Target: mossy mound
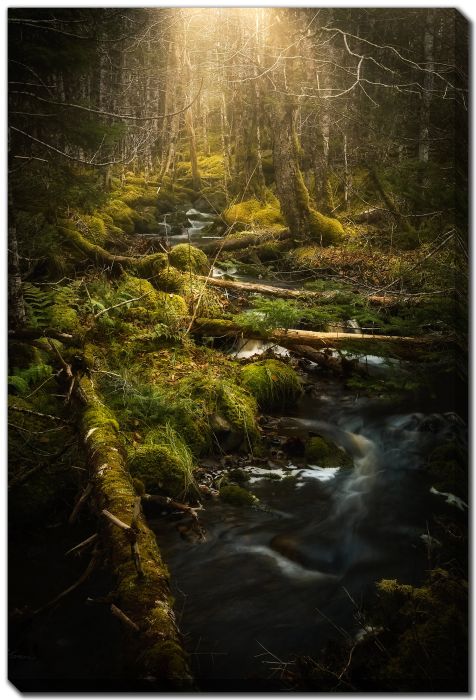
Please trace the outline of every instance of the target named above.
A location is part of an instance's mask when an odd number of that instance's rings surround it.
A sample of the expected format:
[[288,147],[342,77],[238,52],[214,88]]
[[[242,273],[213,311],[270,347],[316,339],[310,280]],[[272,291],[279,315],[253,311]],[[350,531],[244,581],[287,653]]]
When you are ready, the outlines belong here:
[[160,271],[158,275],[153,278],[153,284],[156,289],[167,292],[174,293],[179,293],[183,291],[186,280],[184,273],[172,266],[170,266]]
[[353,464],[352,459],[343,451],[330,441],[320,436],[310,438],[306,446],[305,453],[306,459],[309,464],[316,465],[322,467],[351,467]]
[[155,189],[149,186],[145,185],[145,182],[140,184],[126,184],[122,190],[116,193],[118,198],[127,205],[132,208],[140,206],[149,207],[155,207],[157,200],[157,195]]
[[226,484],[220,488],[219,494],[221,499],[227,503],[234,506],[239,507],[256,505],[258,501],[257,497],[242,487],[236,484]]
[[242,448],[247,451],[258,440],[258,432],[256,423],[257,405],[253,397],[244,389],[229,379],[224,379],[201,373],[195,373],[182,381],[178,393],[179,398],[192,403],[188,421],[184,422],[183,430],[188,442],[198,454],[208,451],[219,443],[222,449],[229,450]]
[[240,226],[246,227],[253,226],[260,228],[281,228],[285,225],[281,214],[278,201],[274,197],[270,197],[266,203],[262,203],[258,199],[254,198],[235,204],[224,211],[223,217],[229,227],[234,224]]
[[188,308],[184,298],[177,294],[159,291],[147,280],[128,275],[125,276],[117,291],[118,297],[135,299],[139,300],[130,306],[126,304],[117,308],[124,318],[173,325],[188,314]]
[[209,267],[209,265],[207,257],[203,251],[195,247],[188,244],[178,244],[169,252],[169,260],[172,266],[182,271],[191,271],[198,274],[207,274]]
[[194,488],[193,470],[194,464],[191,451],[177,433],[168,425],[162,428],[155,429],[146,436],[145,444],[138,447],[131,456],[129,464],[132,476],[142,482],[148,492],[155,493],[159,491],[175,498],[182,498]]
[[310,237],[315,240],[319,241],[320,245],[327,245],[339,242],[345,234],[344,230],[341,223],[337,219],[328,217],[315,210],[311,209],[311,216]]
[[105,208],[105,213],[109,215],[113,221],[114,224],[124,232],[130,234],[134,232],[134,211],[126,203],[119,199],[114,199],[109,202]]
[[80,332],[81,326],[78,314],[74,309],[62,304],[54,304],[49,308],[48,313],[50,323],[52,327],[59,331],[74,334]]
[[103,247],[108,237],[108,233],[105,222],[99,215],[83,215],[81,219],[85,226],[87,231],[86,236],[90,241]]
[[263,409],[275,409],[293,404],[301,394],[301,387],[298,376],[290,366],[278,360],[271,359],[249,364],[242,368],[242,381],[245,386],[257,400],[259,405]]

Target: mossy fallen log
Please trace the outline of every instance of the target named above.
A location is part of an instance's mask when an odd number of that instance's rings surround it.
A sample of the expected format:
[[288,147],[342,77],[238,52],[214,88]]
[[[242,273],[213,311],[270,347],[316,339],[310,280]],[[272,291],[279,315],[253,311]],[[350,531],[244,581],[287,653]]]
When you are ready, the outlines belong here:
[[194,322],[192,328],[192,333],[208,337],[241,336],[275,341],[281,345],[292,348],[297,345],[305,345],[321,349],[328,347],[340,347],[350,344],[355,345],[374,344],[381,343],[385,346],[387,354],[401,355],[402,349],[409,348],[429,347],[433,344],[443,344],[451,342],[451,338],[443,338],[439,336],[407,336],[375,335],[362,333],[358,334],[342,332],[327,332],[292,329],[275,329],[267,333],[260,333],[243,327],[231,320],[197,318]]
[[139,276],[150,277],[160,274],[167,266],[168,262],[166,253],[156,253],[149,255],[133,257],[133,256],[118,255],[110,252],[99,246],[87,240],[72,224],[61,226],[61,231],[63,235],[70,244],[86,254],[88,258],[98,263],[109,266],[116,265],[120,265],[136,272]]
[[258,230],[251,232],[242,232],[234,234],[230,234],[222,238],[213,241],[200,247],[206,254],[215,254],[219,252],[231,251],[258,245],[267,242],[273,242],[285,240],[293,237],[291,231],[287,229],[281,230]]
[[[118,425],[114,417],[101,402],[90,379],[85,376],[78,381],[75,395],[84,408],[80,424],[80,434],[86,453],[91,476],[93,503],[98,514],[110,513],[113,517],[101,517],[100,537],[111,572],[115,579],[115,588],[112,595],[115,604],[140,630],[125,629],[132,666],[138,679],[146,677],[156,679],[158,684],[165,689],[184,690],[192,688],[192,679],[172,608],[168,571],[161,557],[154,535],[147,525],[138,501],[124,456],[124,452],[118,436]],[[115,520],[125,524],[128,528],[116,527]],[[134,531],[134,541],[127,535]],[[137,569],[137,556],[141,558]],[[135,557],[131,552],[134,544]]]
[[[317,292],[297,289],[283,288],[260,283],[251,283],[212,277],[199,276],[198,279],[205,281],[211,286],[229,290],[233,290],[246,293],[253,293],[272,296],[276,298],[317,300],[322,299],[331,300],[342,295],[342,291]],[[366,297],[369,303],[382,306],[389,306],[398,304],[405,300],[394,295],[370,295]]]

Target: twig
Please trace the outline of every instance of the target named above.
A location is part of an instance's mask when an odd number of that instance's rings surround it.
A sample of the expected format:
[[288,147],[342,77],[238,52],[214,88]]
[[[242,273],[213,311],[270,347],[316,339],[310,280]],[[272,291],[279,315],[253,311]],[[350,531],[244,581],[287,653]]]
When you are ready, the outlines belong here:
[[22,413],[29,415],[40,417],[59,422],[66,424],[70,424],[73,422],[57,416],[42,413],[28,409],[20,407],[14,406],[10,406],[9,409],[17,412]]
[[76,582],[62,592],[53,599],[40,608],[39,608],[32,613],[32,617],[38,615],[50,609],[80,586],[90,577],[97,565],[99,557],[99,550],[96,548],[86,569]]
[[78,552],[85,548],[97,540],[99,534],[95,533],[94,534],[81,542],[66,552],[65,555],[66,556],[73,553]]
[[112,603],[110,606],[110,610],[113,615],[119,619],[122,623],[131,628],[138,633],[140,630],[139,626],[130,619],[122,610]]
[[129,299],[122,301],[119,303],[107,308],[100,311],[94,315],[95,320],[97,318],[103,314],[111,310],[119,307],[139,300],[147,296],[147,293],[145,293],[140,296],[135,298]]
[[92,483],[89,482],[83,492],[80,496],[74,507],[72,512],[68,520],[68,524],[71,525],[75,522],[80,511],[83,505],[90,495],[93,489]]

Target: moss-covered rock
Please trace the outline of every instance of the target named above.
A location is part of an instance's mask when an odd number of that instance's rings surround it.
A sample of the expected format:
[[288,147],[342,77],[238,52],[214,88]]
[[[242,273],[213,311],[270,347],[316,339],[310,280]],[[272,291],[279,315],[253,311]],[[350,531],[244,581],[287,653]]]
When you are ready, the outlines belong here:
[[242,368],[242,382],[257,400],[260,407],[264,409],[273,409],[289,405],[295,402],[302,392],[298,376],[290,366],[278,360],[271,359],[249,364]]
[[169,260],[172,266],[182,271],[188,271],[190,270],[195,273],[204,274],[208,272],[209,266],[207,257],[203,251],[195,247],[188,244],[178,244],[169,252]]
[[193,470],[194,466],[193,458],[190,450],[181,438],[169,425],[162,428],[155,429],[146,436],[145,443],[137,448],[130,457],[130,470],[133,477],[141,481],[148,492],[154,493],[161,491],[172,497],[182,498],[194,488]]
[[242,226],[246,227],[253,226],[260,228],[282,228],[284,225],[284,221],[280,211],[278,200],[270,195],[266,203],[260,202],[258,199],[254,198],[232,205],[223,213],[223,217],[228,225]]
[[179,398],[192,402],[191,420],[184,423],[184,432],[189,442],[197,453],[205,452],[215,447],[217,441],[221,448],[227,450],[242,448],[247,451],[258,439],[258,431],[256,422],[257,408],[256,401],[247,391],[229,379],[218,378],[202,372],[193,374],[182,381],[178,392]]
[[353,463],[351,458],[344,451],[340,449],[332,442],[320,436],[310,438],[306,445],[305,452],[306,459],[309,464],[316,465],[322,467],[351,467]]
[[171,265],[160,271],[160,273],[152,279],[153,284],[156,289],[167,292],[175,293],[179,293],[183,291],[186,280],[186,276],[181,272]]
[[117,309],[124,317],[133,320],[141,320],[146,322],[163,323],[167,325],[174,325],[188,314],[188,307],[183,297],[177,294],[159,291],[147,280],[124,274],[123,280],[118,288],[118,297],[137,299],[137,302],[133,302],[129,308],[125,305]]
[[239,507],[256,505],[258,501],[257,497],[242,487],[236,484],[226,484],[220,488],[219,494],[221,499],[227,503],[234,506]]

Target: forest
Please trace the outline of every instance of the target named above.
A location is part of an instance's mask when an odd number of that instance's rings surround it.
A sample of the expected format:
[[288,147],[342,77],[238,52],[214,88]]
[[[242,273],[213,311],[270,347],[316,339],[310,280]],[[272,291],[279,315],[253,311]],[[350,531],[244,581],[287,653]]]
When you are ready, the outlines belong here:
[[8,10],[8,647],[9,681],[23,692],[89,692],[459,692],[468,691],[468,22],[456,9],[409,8],[16,7]]

